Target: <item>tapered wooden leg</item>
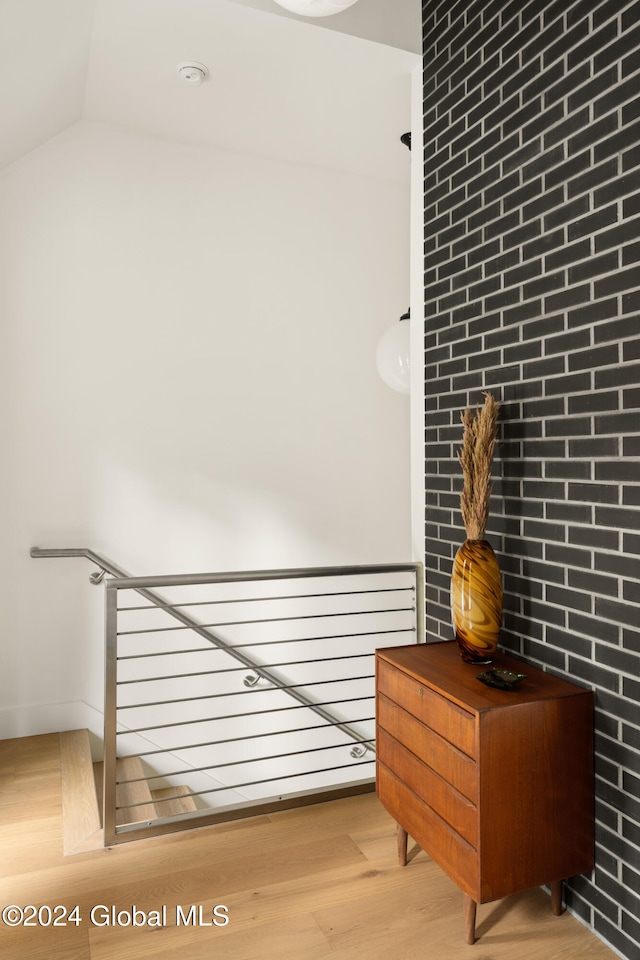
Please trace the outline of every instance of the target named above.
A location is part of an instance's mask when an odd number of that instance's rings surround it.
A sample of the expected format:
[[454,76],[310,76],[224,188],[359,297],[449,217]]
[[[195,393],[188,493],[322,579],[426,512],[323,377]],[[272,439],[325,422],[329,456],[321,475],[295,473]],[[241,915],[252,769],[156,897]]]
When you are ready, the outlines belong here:
[[477,903],[470,897],[464,894],[464,916],[465,938],[467,944],[473,944],[475,941],[475,927]]
[[398,824],[397,829],[397,845],[399,862],[401,866],[406,866],[407,862],[407,840],[408,838],[407,831]]
[[560,916],[563,911],[563,880],[551,882],[551,901],[552,913],[556,916]]

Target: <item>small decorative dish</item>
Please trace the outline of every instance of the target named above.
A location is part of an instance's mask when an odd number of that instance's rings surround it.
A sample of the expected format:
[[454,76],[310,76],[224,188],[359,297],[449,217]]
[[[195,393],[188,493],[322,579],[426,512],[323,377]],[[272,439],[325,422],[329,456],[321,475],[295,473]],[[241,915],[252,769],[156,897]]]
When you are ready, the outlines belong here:
[[526,676],[526,674],[515,673],[510,671],[495,668],[487,671],[477,676],[480,681],[491,687],[504,690],[511,690],[517,686]]

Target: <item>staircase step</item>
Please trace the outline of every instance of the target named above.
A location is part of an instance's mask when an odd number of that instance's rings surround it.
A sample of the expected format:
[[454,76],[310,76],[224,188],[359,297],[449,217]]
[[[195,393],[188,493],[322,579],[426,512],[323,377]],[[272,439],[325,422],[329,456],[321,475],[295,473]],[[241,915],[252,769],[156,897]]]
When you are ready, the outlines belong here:
[[[116,806],[125,808],[116,810],[116,825],[135,823],[157,819],[157,815],[152,796],[146,779],[137,779],[146,777],[140,758],[134,756],[118,759],[116,766],[116,781],[134,780],[130,783],[119,783],[116,788]],[[142,804],[139,806],[127,807],[128,804]]]
[[65,856],[103,847],[103,835],[94,777],[88,729],[61,732],[59,736],[61,771],[62,816],[63,834],[63,851]]
[[189,787],[185,785],[179,785],[150,791],[154,801],[158,817],[168,817],[193,812],[197,810],[196,804]]
[[[104,834],[102,827],[102,792],[103,762],[92,763],[89,733],[86,729],[59,733],[60,748],[63,827],[63,848],[65,856],[103,848]],[[194,812],[197,808],[189,787],[185,785],[171,786],[151,791],[146,778],[141,758],[135,756],[118,759],[116,770],[117,781],[134,781],[127,783],[119,783],[116,789],[117,810],[116,821],[118,825],[142,822]],[[127,804],[141,804],[131,808]]]

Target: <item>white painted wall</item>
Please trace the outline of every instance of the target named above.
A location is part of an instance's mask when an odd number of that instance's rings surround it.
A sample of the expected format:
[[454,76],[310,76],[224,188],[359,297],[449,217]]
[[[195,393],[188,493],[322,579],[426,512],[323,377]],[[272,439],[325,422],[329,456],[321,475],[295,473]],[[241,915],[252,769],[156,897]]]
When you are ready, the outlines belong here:
[[79,124],[3,171],[0,177],[0,313],[3,331],[0,371],[4,463],[0,481],[4,517],[0,558],[3,647],[0,738],[85,724],[93,728],[102,703],[101,590],[89,586],[87,561],[30,560],[30,546],[90,546],[136,574],[405,560],[411,558],[408,399],[389,391],[377,377],[373,355],[379,334],[406,308],[409,285],[409,185],[147,138],[98,124]]

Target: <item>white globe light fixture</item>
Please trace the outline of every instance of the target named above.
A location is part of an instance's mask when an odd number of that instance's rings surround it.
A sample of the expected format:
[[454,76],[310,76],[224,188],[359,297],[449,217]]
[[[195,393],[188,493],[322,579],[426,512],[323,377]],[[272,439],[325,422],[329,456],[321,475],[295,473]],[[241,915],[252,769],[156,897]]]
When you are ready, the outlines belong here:
[[376,363],[379,374],[384,382],[393,390],[406,394],[410,393],[410,313],[406,312],[399,321],[385,331],[380,340],[376,352]]
[[278,5],[287,10],[302,16],[311,17],[322,17],[340,13],[353,5],[358,0],[274,0]]

